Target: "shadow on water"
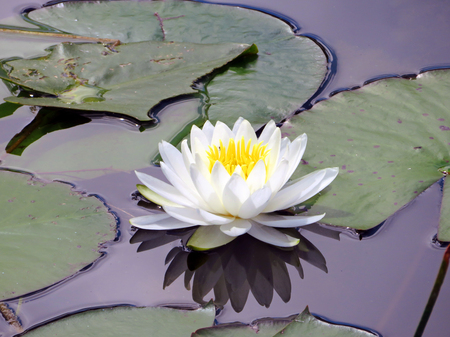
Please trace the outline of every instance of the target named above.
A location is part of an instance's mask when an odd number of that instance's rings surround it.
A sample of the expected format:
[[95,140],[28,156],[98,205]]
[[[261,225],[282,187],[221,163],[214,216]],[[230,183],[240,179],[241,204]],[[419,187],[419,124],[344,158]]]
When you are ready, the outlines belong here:
[[[202,252],[196,251],[190,251],[181,246],[173,247],[166,256],[165,262],[168,266],[164,277],[163,288],[167,287],[184,274],[184,285],[187,290],[192,290],[192,299],[199,304],[206,304],[209,300],[204,299],[213,289],[214,295],[214,304],[222,308],[229,300],[235,312],[242,312],[250,291],[259,304],[267,308],[271,306],[274,290],[286,304],[291,298],[291,281],[286,265],[291,265],[296,269],[299,277],[304,279],[304,272],[300,260],[305,261],[327,273],[325,258],[315,246],[300,233],[291,233],[301,239],[300,244],[291,248],[282,248],[263,243],[248,235],[240,236],[228,244],[209,251]],[[154,231],[138,230],[131,239],[129,243],[140,243],[138,252],[149,250],[172,241],[180,240],[185,243],[197,228],[180,231]]]

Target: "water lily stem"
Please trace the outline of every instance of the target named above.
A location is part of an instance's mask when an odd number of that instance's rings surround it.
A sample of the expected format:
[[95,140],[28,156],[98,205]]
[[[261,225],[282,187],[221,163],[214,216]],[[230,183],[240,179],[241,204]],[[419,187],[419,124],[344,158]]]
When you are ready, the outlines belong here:
[[426,306],[421,319],[415,332],[414,337],[420,337],[422,336],[428,321],[431,315],[432,311],[437,299],[447,271],[449,263],[450,255],[450,244],[446,249],[444,254],[440,268],[433,288]]

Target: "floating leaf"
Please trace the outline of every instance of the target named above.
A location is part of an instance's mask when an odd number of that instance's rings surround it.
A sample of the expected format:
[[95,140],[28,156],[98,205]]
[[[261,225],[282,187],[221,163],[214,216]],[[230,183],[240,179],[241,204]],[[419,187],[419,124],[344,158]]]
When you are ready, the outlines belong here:
[[66,32],[84,36],[118,39],[123,43],[153,40],[159,40],[198,43],[211,43],[230,42],[256,44],[260,51],[257,58],[250,62],[234,63],[223,73],[217,75],[207,86],[207,93],[210,98],[209,118],[214,121],[221,120],[231,125],[240,115],[254,124],[265,124],[268,118],[273,118],[279,121],[301,106],[316,91],[323,79],[327,70],[325,56],[319,46],[308,38],[296,36],[288,25],[280,20],[257,11],[225,6],[187,2],[137,2],[105,1],[103,2],[66,2],[33,11],[28,14],[31,23],[44,24]]
[[[3,152],[1,166],[25,169],[32,172],[45,179],[56,179],[73,181],[97,177],[107,173],[113,173],[145,168],[149,166],[158,153],[158,143],[163,139],[177,144],[189,131],[192,124],[196,122],[200,123],[204,122],[204,113],[200,98],[190,98],[182,101],[178,101],[162,109],[156,116],[160,123],[143,128],[139,131],[138,126],[114,118],[115,123],[105,123],[102,119],[67,129],[62,132],[51,130],[50,125],[40,124],[37,128],[37,136],[40,130],[53,132],[47,134],[38,141],[28,146],[20,157]],[[12,116],[3,118],[1,122],[6,123],[10,120],[25,119],[25,126],[29,121],[29,112],[20,110]],[[72,119],[66,115],[67,123],[74,123],[78,118]],[[9,139],[1,145],[4,149],[8,143]]]
[[[16,155],[21,155],[25,148],[48,133],[72,127],[90,122],[91,119],[72,112],[61,113],[57,110],[41,109],[31,123],[26,126],[22,131],[14,136],[6,146],[6,152]],[[16,105],[15,110],[20,105],[9,103],[4,103],[4,104]]]
[[101,201],[94,197],[85,197],[79,193],[72,191],[69,185],[58,183],[46,184],[32,179],[30,175],[0,170],[0,212],[2,216],[0,223],[0,299],[18,296],[28,292],[42,288],[71,275],[92,262],[100,256],[98,249],[100,244],[115,237],[115,220]]
[[122,307],[93,310],[77,314],[57,321],[31,331],[27,335],[30,337],[49,336],[74,336],[95,337],[100,336],[104,337],[135,336],[170,336],[189,337],[193,331],[201,327],[213,325],[215,315],[215,310],[214,305],[207,305],[206,307],[195,310],[179,310],[159,307],[151,308],[142,308]]
[[[450,71],[441,70],[424,73],[411,80],[399,78],[380,80],[354,91],[341,93],[315,105],[312,109],[294,117],[282,127],[282,131],[292,138],[304,132],[308,134],[308,144],[303,163],[292,178],[294,178],[319,168],[334,166],[340,166],[340,174],[311,207],[310,214],[327,212],[323,221],[332,225],[347,226],[358,229],[369,229],[379,224],[445,175],[450,165],[450,95]],[[440,227],[438,234],[439,240],[450,241],[450,218],[446,216],[449,212],[450,206],[447,188],[445,186],[441,209]]]
[[241,323],[224,324],[208,328],[200,329],[191,336],[196,337],[219,337],[224,336],[245,337],[249,336],[268,337],[286,337],[303,336],[314,337],[318,336],[323,337],[363,337],[376,336],[375,334],[362,330],[347,326],[329,323],[315,318],[309,311],[308,306],[300,315],[283,319],[270,319],[268,318],[257,320],[250,325],[241,324]]
[[0,75],[3,79],[36,91],[53,95],[53,97],[35,97],[29,98],[12,96],[4,99],[9,102],[30,105],[50,106],[82,110],[107,111],[125,114],[143,121],[149,120],[148,110],[163,99],[186,94],[192,94],[198,92],[191,87],[195,80],[209,73],[245,53],[257,53],[256,46],[232,43],[212,44],[202,44],[147,41],[120,45],[113,48],[98,44],[89,43],[85,44],[63,43],[50,48],[47,56],[29,60],[22,59],[6,62],[3,67],[7,70],[7,76]]

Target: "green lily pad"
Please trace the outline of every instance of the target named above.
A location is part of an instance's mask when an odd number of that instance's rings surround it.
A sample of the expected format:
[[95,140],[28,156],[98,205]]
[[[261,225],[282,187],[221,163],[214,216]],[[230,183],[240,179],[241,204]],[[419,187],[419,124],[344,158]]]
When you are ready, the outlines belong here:
[[[337,178],[314,202],[309,212],[313,214],[327,212],[326,217],[321,221],[329,224],[360,229],[369,229],[379,224],[445,175],[450,164],[450,84],[450,71],[442,70],[424,73],[413,79],[392,78],[378,81],[351,92],[343,92],[315,105],[312,109],[294,117],[282,127],[284,134],[293,137],[306,132],[308,136],[308,143],[303,163],[292,177],[294,178],[314,170],[326,167],[340,166],[340,172]],[[441,214],[438,239],[444,241],[450,241],[450,220],[448,216],[450,205],[447,188],[445,186],[441,209]]]
[[0,74],[0,78],[32,90],[53,95],[55,97],[6,97],[6,101],[20,104],[58,107],[82,110],[105,111],[125,114],[142,121],[149,121],[148,110],[163,99],[181,95],[198,93],[191,87],[194,81],[231,61],[242,54],[258,52],[256,46],[232,43],[212,44],[201,44],[146,41],[121,45],[114,47],[108,47],[101,44],[85,43],[81,44],[63,43],[50,48],[47,56],[34,59],[20,59],[6,62],[3,66],[7,71],[7,75]]
[[2,216],[0,223],[0,299],[14,297],[48,286],[69,276],[91,263],[100,256],[99,249],[103,242],[113,239],[115,235],[115,220],[101,201],[94,197],[86,197],[79,193],[72,191],[69,185],[58,183],[52,183],[48,184],[32,179],[30,175],[0,170],[0,212]]
[[192,336],[213,337],[229,336],[240,337],[254,336],[263,337],[292,337],[296,336],[321,337],[361,337],[376,336],[375,334],[362,330],[347,326],[329,323],[315,318],[309,311],[308,306],[302,313],[297,316],[281,319],[269,319],[269,318],[258,320],[249,325],[238,323],[224,324],[208,328],[201,329],[195,332]]
[[[39,124],[34,120],[19,133],[23,135],[24,142],[20,143],[18,137],[15,143],[19,144],[16,149],[20,152],[27,145],[21,156],[5,153],[1,154],[1,165],[30,171],[42,178],[51,180],[56,179],[67,181],[75,181],[93,178],[109,173],[128,172],[148,167],[158,154],[158,144],[162,139],[177,144],[189,133],[192,123],[204,123],[204,112],[201,99],[192,98],[170,104],[156,115],[160,123],[140,129],[126,121],[119,122],[115,117],[115,123],[106,123],[99,120],[56,132],[52,127],[52,123],[60,120],[59,125],[76,125],[81,116],[60,112],[66,116],[61,121],[57,116],[58,112],[46,111]],[[7,123],[10,119],[29,118],[29,112],[20,109],[13,115],[2,119],[2,123]],[[44,134],[46,135],[33,144],[31,139],[27,142],[26,135],[38,137]],[[10,148],[12,142],[8,140],[0,145],[3,148]],[[46,125],[47,115],[50,119],[50,123]],[[28,129],[36,132],[27,134]]]
[[[69,112],[60,114],[58,110],[50,110],[43,108],[38,113],[31,123],[26,126],[22,131],[18,133],[10,140],[5,149],[7,153],[9,153],[20,156],[26,148],[31,144],[45,135],[49,133],[87,123],[91,121],[89,118],[81,115]],[[3,111],[7,111],[7,106],[2,109],[2,105],[10,104],[11,105],[10,109],[15,109],[9,114],[12,114],[20,105],[9,103],[7,102],[0,105],[0,118]]]
[[215,310],[214,305],[207,305],[206,307],[195,310],[179,310],[161,307],[147,308],[122,307],[92,310],[71,316],[46,325],[34,330],[30,331],[27,335],[31,337],[36,337],[43,336],[47,337],[54,336],[75,336],[96,337],[100,336],[105,337],[140,336],[171,336],[188,337],[198,328],[212,325],[215,317]]
[[260,12],[233,7],[189,2],[173,2],[169,1],[143,2],[99,1],[101,2],[66,2],[33,11],[28,14],[31,23],[48,25],[65,32],[84,36],[117,39],[124,43],[153,40],[159,40],[208,44],[230,42],[256,44],[260,51],[257,57],[251,61],[232,63],[226,71],[216,76],[207,86],[206,90],[210,99],[209,118],[214,121],[220,120],[232,125],[240,115],[254,124],[265,124],[270,117],[278,121],[288,116],[312,96],[322,82],[327,70],[326,58],[319,46],[308,38],[295,35],[287,24],[278,19]]

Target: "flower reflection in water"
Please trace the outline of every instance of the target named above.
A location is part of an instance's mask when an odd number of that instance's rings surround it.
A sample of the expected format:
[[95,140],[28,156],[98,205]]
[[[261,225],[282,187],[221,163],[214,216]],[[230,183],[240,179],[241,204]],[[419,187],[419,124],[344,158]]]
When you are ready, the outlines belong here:
[[[264,243],[248,235],[240,236],[228,244],[214,249],[202,252],[189,250],[182,246],[173,248],[168,254],[165,261],[168,266],[163,283],[164,288],[168,286],[184,273],[184,284],[187,290],[192,290],[193,301],[203,304],[209,301],[205,297],[212,289],[214,292],[214,303],[219,306],[223,306],[229,301],[236,312],[242,311],[246,302],[250,291],[261,306],[269,307],[272,302],[274,290],[284,302],[289,302],[291,295],[291,283],[287,265],[293,266],[297,270],[299,277],[304,278],[304,273],[301,263],[301,259],[326,272],[327,268],[325,259],[318,249],[295,229],[287,229],[286,234],[300,239],[300,243],[293,247],[279,247]],[[181,240],[185,244],[197,228],[187,228],[178,230],[164,231],[138,230],[131,239],[129,243],[141,243],[137,250],[139,252],[155,248],[176,240]],[[339,239],[339,233],[314,224],[302,228]]]

